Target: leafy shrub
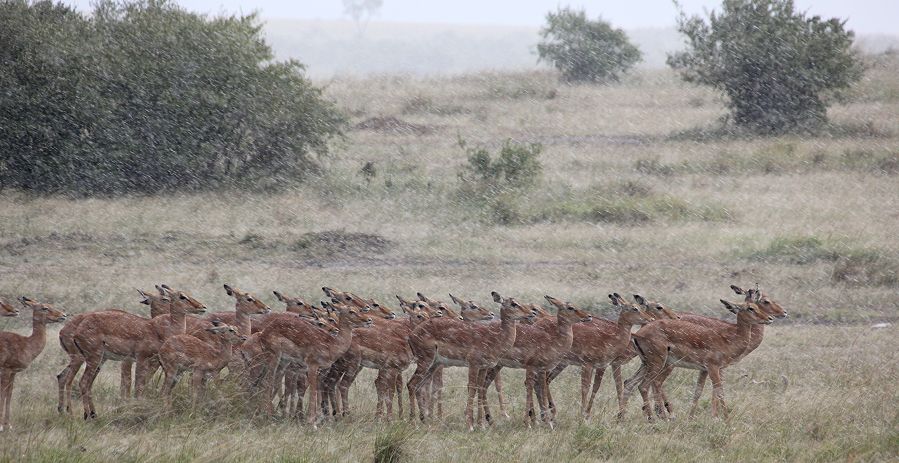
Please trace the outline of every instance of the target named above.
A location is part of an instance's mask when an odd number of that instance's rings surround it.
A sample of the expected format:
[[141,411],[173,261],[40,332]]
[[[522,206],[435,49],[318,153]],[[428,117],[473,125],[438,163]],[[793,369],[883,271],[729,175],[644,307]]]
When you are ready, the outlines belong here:
[[845,22],[835,18],[825,20],[818,16],[806,17],[805,13],[795,11],[793,0],[724,0],[721,12],[711,12],[707,22],[699,16],[688,17],[682,13],[677,28],[687,37],[687,50],[669,55],[668,64],[680,72],[684,80],[714,87],[727,96],[733,120],[738,125],[763,133],[774,133],[817,126],[826,120],[828,97],[848,88],[861,77],[863,69],[860,59],[852,49],[854,33],[844,29]]
[[540,60],[550,62],[560,71],[564,79],[569,81],[602,82],[618,81],[621,76],[641,60],[641,51],[629,41],[623,30],[614,28],[607,22],[601,19],[589,20],[584,10],[576,11],[567,7],[546,14],[547,25],[541,30],[542,41],[536,46]]
[[311,154],[326,152],[328,139],[340,132],[344,118],[303,75],[303,66],[295,61],[276,62],[255,16],[208,17],[188,12],[167,0],[122,2],[107,0],[97,2],[91,15],[83,15],[67,6],[46,1],[3,0],[0,4],[0,86],[5,94],[0,103],[0,185],[41,193],[101,194],[140,193],[213,189],[225,184],[275,186],[317,168]]
[[840,253],[835,249],[818,238],[811,236],[801,237],[778,237],[771,241],[766,248],[750,253],[749,258],[760,261],[769,262],[780,262],[799,265],[811,264],[819,260],[834,261],[840,257]]
[[464,194],[481,198],[491,198],[505,192],[514,191],[522,191],[530,189],[538,184],[543,170],[538,158],[543,148],[538,144],[520,144],[507,139],[494,158],[486,148],[481,147],[475,148],[469,147],[465,141],[460,138],[459,145],[467,155],[467,163],[459,174]]

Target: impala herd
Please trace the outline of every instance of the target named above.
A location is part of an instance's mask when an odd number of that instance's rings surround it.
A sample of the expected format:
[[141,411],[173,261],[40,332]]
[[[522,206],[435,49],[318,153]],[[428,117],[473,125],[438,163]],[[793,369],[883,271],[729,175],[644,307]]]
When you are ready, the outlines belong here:
[[[555,314],[538,304],[525,304],[493,292],[492,300],[499,305],[499,316],[476,303],[449,295],[454,306],[419,294],[411,301],[397,296],[402,315],[379,302],[327,287],[322,289],[328,298],[317,307],[274,290],[274,296],[287,307],[285,312],[275,313],[254,295],[224,284],[225,292],[235,300],[235,311],[207,313],[207,307],[185,292],[158,284],[155,291],[138,291],[142,303],[150,306],[150,319],[114,308],[70,316],[50,305],[21,296],[20,302],[33,313],[31,336],[0,331],[0,430],[9,429],[13,386],[16,374],[27,368],[45,347],[47,324],[67,321],[59,333],[60,344],[70,361],[58,375],[58,412],[71,413],[72,388],[78,371],[85,366],[78,385],[85,419],[97,417],[91,387],[106,360],[121,361],[120,394],[124,399],[132,395],[141,398],[157,369],[163,371],[162,393],[165,410],[171,409],[173,390],[182,374],[190,372],[193,401],[201,400],[208,380],[237,382],[253,409],[266,415],[302,416],[315,427],[324,416],[346,416],[349,412],[348,391],[362,368],[376,369],[377,418],[391,419],[395,403],[399,416],[403,415],[403,390],[408,390],[410,419],[441,418],[444,367],[468,367],[466,421],[470,430],[493,422],[486,392],[491,383],[497,389],[499,410],[507,417],[502,389],[501,368],[525,370],[526,406],[525,422],[529,428],[539,419],[551,428],[555,426],[556,408],[550,386],[567,366],[581,367],[580,412],[588,420],[606,368],[611,367],[616,387],[619,419],[624,416],[627,403],[635,388],[640,392],[646,419],[674,417],[663,386],[675,366],[699,371],[690,414],[694,413],[708,377],[712,382],[711,414],[725,416],[722,371],[760,346],[766,325],[787,313],[759,289],[730,288],[745,299],[738,304],[720,300],[736,317],[736,323],[677,311],[635,294],[633,304],[617,293],[608,296],[619,312],[616,321],[597,318],[569,303],[546,295],[545,299]],[[641,365],[633,377],[623,381],[621,366],[639,356]],[[0,316],[16,317],[18,309],[0,299]],[[414,372],[404,386],[402,372],[414,364]],[[302,403],[308,389],[307,407]]]

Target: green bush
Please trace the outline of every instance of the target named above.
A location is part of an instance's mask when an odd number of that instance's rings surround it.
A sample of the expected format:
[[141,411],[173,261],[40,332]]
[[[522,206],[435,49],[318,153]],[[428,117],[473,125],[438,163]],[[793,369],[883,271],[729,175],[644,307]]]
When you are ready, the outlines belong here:
[[541,30],[542,41],[536,46],[540,60],[549,62],[560,71],[564,79],[569,81],[602,82],[618,81],[621,75],[626,72],[641,60],[641,52],[637,47],[631,44],[623,30],[614,28],[607,22],[601,19],[589,20],[584,10],[577,11],[567,7],[546,14],[547,25]]
[[316,168],[311,154],[326,152],[328,138],[339,133],[344,119],[303,75],[303,66],[295,61],[275,62],[255,16],[208,17],[187,12],[168,0],[99,1],[90,15],[82,15],[67,6],[46,1],[0,0],[0,118],[0,185],[40,193],[96,194],[149,193],[220,188],[224,184],[274,186]]
[[459,174],[464,194],[481,198],[492,198],[506,192],[528,190],[539,184],[542,168],[538,158],[542,151],[542,146],[538,144],[520,144],[507,139],[494,158],[486,148],[480,147],[476,148],[470,147],[461,138],[458,143],[467,155],[467,163]]
[[816,127],[826,120],[826,110],[830,96],[847,89],[861,77],[863,69],[860,59],[852,49],[854,33],[844,28],[845,21],[835,18],[825,20],[818,16],[807,17],[805,13],[795,11],[793,0],[723,0],[722,11],[709,13],[708,22],[698,16],[688,17],[682,13],[677,28],[687,37],[687,50],[669,55],[668,64],[680,72],[684,80],[714,87],[726,95],[733,120],[737,125],[764,133],[774,133]]

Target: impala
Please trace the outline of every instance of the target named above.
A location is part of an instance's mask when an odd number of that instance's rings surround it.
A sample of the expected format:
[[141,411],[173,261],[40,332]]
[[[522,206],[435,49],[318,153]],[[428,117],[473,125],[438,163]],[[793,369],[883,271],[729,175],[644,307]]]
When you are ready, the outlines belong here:
[[[593,322],[574,325],[573,330],[574,341],[571,349],[563,358],[549,376],[550,382],[568,365],[581,365],[581,415],[586,420],[590,418],[595,394],[599,387],[605,369],[627,352],[631,341],[631,330],[634,325],[642,325],[650,322],[652,318],[637,306],[629,303],[617,293],[608,295],[613,305],[620,310],[616,321],[593,318]],[[619,412],[623,410],[625,402],[622,393],[618,392]],[[592,394],[590,391],[594,368],[598,372]],[[619,384],[621,378],[620,374],[615,375],[617,389],[621,391],[624,387]],[[551,412],[555,409],[550,394],[549,405]]]
[[[419,386],[425,384],[438,366],[461,366],[468,367],[468,398],[466,408],[466,421],[470,430],[474,430],[473,403],[477,395],[479,411],[486,406],[486,397],[481,386],[484,385],[487,371],[496,366],[500,357],[514,344],[517,331],[516,326],[518,321],[535,316],[534,312],[524,308],[512,298],[502,298],[498,293],[492,292],[494,299],[501,301],[500,318],[499,323],[461,323],[457,321],[438,318],[426,320],[414,329],[409,339],[417,364],[415,372],[409,382],[418,402],[420,417],[424,421],[424,410],[428,410],[427,403],[428,399]],[[477,424],[484,426],[480,415]]]
[[[538,319],[532,324],[519,324],[514,344],[499,360],[498,365],[487,373],[485,387],[495,378],[501,367],[526,369],[526,410],[525,421],[529,428],[535,420],[535,416],[532,397],[535,387],[542,417],[551,428],[555,426],[551,414],[547,413],[548,403],[547,399],[549,388],[546,379],[546,372],[552,370],[570,349],[573,341],[572,327],[577,323],[583,323],[592,321],[592,316],[571,304],[559,300],[547,295],[545,299],[558,309],[555,317]],[[485,418],[490,421],[489,410],[484,410]],[[540,313],[532,306],[528,306],[535,313]]]
[[[59,413],[72,412],[71,405],[72,388],[76,375],[85,361],[84,357],[74,342],[74,335],[84,320],[102,312],[109,312],[128,313],[118,309],[107,309],[102,311],[81,313],[71,317],[60,331],[59,336],[60,345],[69,358],[67,366],[56,376],[58,384],[58,402],[57,409]],[[152,317],[168,314],[170,310],[171,298],[164,286],[156,285],[157,294],[136,289],[141,297],[140,303],[149,306]],[[124,399],[131,395],[132,369],[133,363],[131,358],[123,358],[121,362],[120,385],[120,397]]]
[[[634,334],[634,343],[643,362],[644,370],[640,381],[639,388],[643,401],[643,410],[648,420],[652,420],[652,411],[648,398],[649,387],[661,392],[666,371],[671,367],[681,367],[706,371],[713,382],[712,416],[717,418],[719,407],[726,416],[726,408],[724,402],[721,369],[742,356],[749,347],[751,342],[752,324],[770,324],[775,318],[766,314],[752,301],[739,305],[721,300],[727,309],[737,314],[737,323],[715,328],[711,328],[695,324],[685,320],[663,320],[647,325]],[[662,419],[667,416],[666,410],[661,407]]]
[[[756,304],[762,312],[775,318],[783,318],[787,316],[786,312],[778,303],[773,301],[769,296],[756,289],[745,290],[735,285],[729,286],[736,294],[745,296],[744,302]],[[727,327],[731,323],[718,319],[684,312],[679,318],[689,322],[710,328],[722,329]],[[739,361],[758,347],[763,340],[765,324],[752,324],[751,329],[751,335],[749,347],[740,355],[735,358],[731,364]],[[690,409],[690,415],[695,414],[708,374],[706,370],[699,370]],[[673,416],[671,407],[663,390],[659,391],[654,390],[656,402],[654,408],[658,416],[662,416],[660,409],[663,405],[668,415]],[[643,371],[641,368],[627,383],[628,397]],[[663,374],[659,382],[663,384],[674,368],[670,365]],[[662,306],[655,302],[647,301],[647,305]]]
[[163,394],[165,398],[165,405],[167,409],[171,407],[173,390],[183,372],[192,371],[192,395],[195,402],[203,397],[206,383],[230,362],[232,355],[232,345],[246,340],[246,336],[240,335],[237,328],[214,321],[214,326],[206,329],[214,338],[215,343],[207,343],[194,336],[187,334],[176,335],[167,339],[160,349],[159,354],[160,363],[165,374],[163,385]]
[[[29,367],[32,362],[44,349],[46,342],[46,325],[50,323],[63,322],[66,318],[66,314],[48,304],[39,303],[24,296],[19,299],[25,307],[32,310],[32,332],[30,336],[24,336],[10,332],[0,332],[0,433],[5,429],[10,429],[10,414],[14,381],[17,374]],[[13,316],[18,312],[4,309],[8,316]]]
[[169,314],[150,319],[128,313],[113,311],[92,313],[90,317],[85,317],[74,334],[73,343],[84,359],[86,366],[79,383],[81,393],[85,419],[97,417],[92,397],[92,386],[104,362],[110,360],[132,359],[136,362],[135,385],[135,395],[140,398],[148,378],[148,374],[158,368],[158,351],[164,341],[171,336],[186,333],[187,313],[200,314],[205,313],[206,307],[185,293],[179,292],[172,300]]
[[296,363],[306,370],[310,393],[308,404],[307,421],[316,427],[319,416],[319,369],[329,368],[333,362],[346,352],[352,341],[352,327],[371,326],[372,320],[364,316],[354,307],[342,304],[335,305],[338,315],[338,326],[340,330],[337,336],[331,336],[327,333],[298,318],[291,320],[287,319],[273,321],[259,334],[259,341],[265,352],[265,357],[267,362],[264,387],[267,397],[265,404],[266,410],[269,414],[273,413],[272,404],[275,389],[276,373],[282,360]]

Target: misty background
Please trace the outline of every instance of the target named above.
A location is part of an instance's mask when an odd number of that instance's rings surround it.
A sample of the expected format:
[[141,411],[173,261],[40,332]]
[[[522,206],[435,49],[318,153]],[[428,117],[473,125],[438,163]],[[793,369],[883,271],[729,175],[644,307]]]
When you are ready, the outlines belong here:
[[[337,75],[396,74],[432,75],[494,70],[515,71],[547,67],[538,63],[535,48],[547,12],[566,5],[585,9],[590,17],[601,17],[624,30],[644,55],[637,68],[663,68],[667,53],[681,49],[683,41],[673,26],[679,11],[671,0],[648,0],[637,2],[588,1],[563,3],[537,0],[453,1],[382,0],[380,7],[361,10],[354,21],[343,0],[180,0],[178,4],[189,10],[213,15],[257,12],[264,23],[264,31],[278,59],[295,58],[305,64],[308,74],[314,78],[329,78]],[[799,0],[796,6],[812,15],[846,17],[848,26],[856,32],[856,46],[866,53],[879,53],[891,48],[899,48],[899,33],[895,21],[899,14],[899,2],[887,0],[862,0],[851,2],[836,0]],[[687,14],[701,14],[720,5],[720,0],[683,0],[678,2]],[[68,1],[83,11],[90,11],[90,0]]]

